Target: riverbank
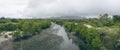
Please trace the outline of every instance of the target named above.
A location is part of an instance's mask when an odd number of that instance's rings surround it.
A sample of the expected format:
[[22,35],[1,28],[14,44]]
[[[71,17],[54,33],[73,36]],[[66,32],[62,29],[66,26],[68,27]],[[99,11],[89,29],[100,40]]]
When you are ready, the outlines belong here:
[[0,46],[0,50],[6,50],[4,49],[9,50],[79,50],[79,47],[74,43],[73,43],[72,39],[69,39],[67,34],[64,28],[64,27],[61,26],[53,23],[50,27],[51,28],[48,28],[44,30],[41,31],[41,33],[31,37],[32,38],[30,38],[26,40],[16,41],[18,42],[10,41],[11,40],[3,42]]
[[12,33],[14,32],[10,31],[5,31],[1,33],[0,34],[0,44],[5,41],[12,39]]

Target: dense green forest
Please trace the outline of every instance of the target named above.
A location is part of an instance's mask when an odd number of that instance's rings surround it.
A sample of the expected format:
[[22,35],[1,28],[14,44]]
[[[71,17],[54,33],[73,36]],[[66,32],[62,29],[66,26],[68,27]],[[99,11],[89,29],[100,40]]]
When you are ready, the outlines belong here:
[[3,19],[3,17],[0,21],[0,32],[7,31],[13,31],[12,37],[13,35],[14,40],[18,40],[27,38],[33,35],[40,33],[42,29],[48,28],[51,24],[51,21],[50,20],[36,19]]
[[[107,15],[109,14],[103,14],[102,16],[101,14],[99,18],[93,18],[78,20],[60,20],[62,19],[56,20],[52,20],[58,24],[63,25],[66,29],[68,32],[74,32],[76,33],[75,36],[79,37],[86,45],[79,44],[80,49],[83,50],[120,50],[120,16],[118,15],[113,15],[113,16],[112,18]],[[83,47],[84,46],[86,47]]]
[[118,15],[113,15],[113,17],[109,17],[109,15],[107,14],[102,14],[104,15],[100,15],[99,18],[90,18],[77,20],[73,19],[72,20],[56,19],[50,19],[52,20],[48,19],[7,19],[1,18],[0,21],[0,32],[9,31],[13,31],[13,34],[12,35],[14,40],[17,41],[19,40],[28,38],[34,35],[39,34],[42,30],[50,27],[51,23],[52,22],[56,23],[65,27],[66,31],[71,32],[75,32],[75,34],[73,34],[84,42],[84,44],[78,44],[80,48],[80,50],[120,50],[120,16]]

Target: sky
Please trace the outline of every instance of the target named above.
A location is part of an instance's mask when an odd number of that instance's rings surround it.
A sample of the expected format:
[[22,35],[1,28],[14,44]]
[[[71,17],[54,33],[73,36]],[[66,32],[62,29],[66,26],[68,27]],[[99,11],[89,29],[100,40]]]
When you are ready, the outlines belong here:
[[51,17],[56,16],[92,16],[90,17],[94,16],[97,16],[101,14],[107,13],[111,15],[117,15],[115,14],[119,15],[120,13],[120,0],[0,0],[0,16],[3,16],[11,18],[18,18],[33,17],[49,17],[53,16]]

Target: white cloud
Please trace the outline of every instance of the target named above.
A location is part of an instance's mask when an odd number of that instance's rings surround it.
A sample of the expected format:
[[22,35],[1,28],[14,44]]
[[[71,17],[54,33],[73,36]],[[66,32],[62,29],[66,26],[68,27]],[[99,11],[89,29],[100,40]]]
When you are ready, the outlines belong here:
[[120,0],[49,0],[51,1],[47,0],[31,0],[31,2],[29,4],[28,8],[26,10],[26,14],[24,15],[33,16],[62,16],[67,15],[71,15],[75,16],[73,15],[77,16],[75,15],[86,16],[92,16],[101,14],[106,13],[108,13],[112,15],[115,14],[120,14]]
[[0,0],[0,16],[13,17],[18,18],[22,16],[22,13],[24,9],[27,5],[27,2],[29,1],[25,0]]
[[120,14],[120,0],[0,0],[0,16],[11,16],[16,17],[20,16],[18,17],[29,16],[35,17],[46,16],[65,16],[63,15],[70,16],[78,16],[76,15],[83,16],[94,16],[105,13],[112,14],[110,15],[116,14]]

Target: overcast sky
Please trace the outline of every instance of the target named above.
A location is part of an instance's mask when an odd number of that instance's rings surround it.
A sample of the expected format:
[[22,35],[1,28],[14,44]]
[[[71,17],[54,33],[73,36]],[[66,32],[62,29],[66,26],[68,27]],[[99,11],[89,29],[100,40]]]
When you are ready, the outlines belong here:
[[51,16],[98,16],[96,15],[107,13],[111,15],[116,14],[120,14],[120,0],[0,0],[0,16],[12,17],[16,18],[31,17],[44,17],[48,16],[46,17]]

